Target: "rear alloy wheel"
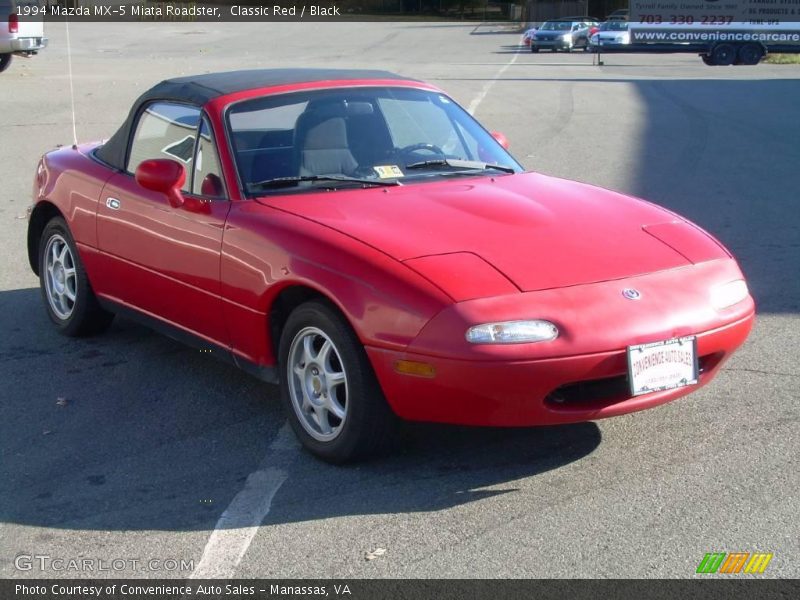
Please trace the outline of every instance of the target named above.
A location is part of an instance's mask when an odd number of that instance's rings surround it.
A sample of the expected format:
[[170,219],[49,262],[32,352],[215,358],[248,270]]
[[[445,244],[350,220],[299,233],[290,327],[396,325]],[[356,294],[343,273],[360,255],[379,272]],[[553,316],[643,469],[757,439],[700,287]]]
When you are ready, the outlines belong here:
[[5,54],[0,54],[0,72],[5,71],[10,65],[13,59],[13,55],[9,53]]
[[731,44],[723,43],[717,45],[712,49],[711,56],[715,65],[725,66],[732,65],[736,58],[736,48]]
[[291,313],[281,335],[279,350],[281,374],[281,396],[292,427],[300,440],[309,451],[328,462],[343,463],[375,454],[390,437],[394,417],[383,396],[363,347],[345,319],[329,305],[320,301],[311,301],[300,306]]
[[763,48],[759,44],[749,43],[742,46],[738,49],[738,63],[744,65],[757,65],[761,60],[764,54]]
[[62,218],[58,217],[51,220],[44,229],[40,242],[39,265],[40,287],[48,314],[50,318],[62,334],[75,337],[93,334],[106,329],[113,319],[113,314],[104,311],[98,304],[90,285],[75,245],[66,224]]

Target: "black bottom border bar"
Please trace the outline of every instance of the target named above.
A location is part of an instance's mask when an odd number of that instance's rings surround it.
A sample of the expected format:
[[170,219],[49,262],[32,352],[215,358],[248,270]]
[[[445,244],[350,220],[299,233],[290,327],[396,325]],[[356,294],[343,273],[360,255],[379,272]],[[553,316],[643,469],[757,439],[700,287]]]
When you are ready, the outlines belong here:
[[740,599],[783,600],[800,597],[800,581],[731,576],[717,579],[633,580],[538,580],[348,579],[269,580],[263,579],[222,580],[134,579],[123,580],[101,579],[0,579],[0,597],[4,600],[268,600],[306,600],[328,598],[334,600],[381,600],[385,599],[432,600],[480,600],[497,598],[504,600],[596,599],[620,600],[671,599],[736,600]]

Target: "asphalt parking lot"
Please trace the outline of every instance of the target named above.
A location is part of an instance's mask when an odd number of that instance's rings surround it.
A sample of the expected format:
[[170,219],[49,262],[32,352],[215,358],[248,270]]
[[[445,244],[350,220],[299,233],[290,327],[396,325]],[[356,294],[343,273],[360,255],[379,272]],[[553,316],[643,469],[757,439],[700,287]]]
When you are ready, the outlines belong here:
[[[111,24],[71,25],[78,137],[86,141],[109,136],[124,118],[134,97],[164,77],[237,68],[303,66],[384,68],[440,85],[491,129],[506,132],[513,152],[527,168],[643,196],[689,217],[719,237],[739,258],[760,309],[754,333],[711,386],[669,405],[625,417],[558,428],[482,430],[421,425],[409,427],[395,456],[346,469],[323,465],[300,450],[286,432],[275,389],[130,322],[119,319],[106,335],[81,341],[59,337],[49,325],[25,254],[25,212],[37,158],[47,149],[72,142],[64,24],[48,25],[51,47],[33,60],[18,59],[0,78],[0,331],[0,449],[0,577],[87,576],[52,568],[19,570],[17,555],[126,560],[125,568],[93,575],[145,577],[225,576],[235,577],[691,577],[706,552],[760,551],[775,554],[763,577],[800,577],[800,452],[800,192],[800,70],[797,66],[707,67],[695,55],[609,55],[599,68],[588,54],[532,54],[518,46],[519,35],[487,26],[413,23],[325,24]],[[240,515],[264,516],[259,528]],[[185,568],[168,569],[168,560],[185,561]],[[386,552],[370,561],[364,555],[379,548]]]

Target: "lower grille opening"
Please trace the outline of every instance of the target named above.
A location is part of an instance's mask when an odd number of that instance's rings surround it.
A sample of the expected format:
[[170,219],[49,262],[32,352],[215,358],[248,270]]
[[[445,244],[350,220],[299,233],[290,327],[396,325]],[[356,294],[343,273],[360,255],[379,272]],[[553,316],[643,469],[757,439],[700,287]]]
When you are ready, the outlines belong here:
[[591,404],[593,408],[597,403],[608,404],[626,399],[630,396],[629,383],[627,374],[615,377],[577,382],[564,385],[551,392],[545,399],[545,403],[555,408],[577,408],[581,405]]
[[[629,380],[627,373],[618,376],[575,382],[566,384],[554,390],[546,396],[545,403],[553,408],[577,409],[579,408],[596,409],[629,399],[631,397]],[[698,362],[700,378],[706,372],[715,368],[722,360],[724,353],[720,352],[699,357]]]

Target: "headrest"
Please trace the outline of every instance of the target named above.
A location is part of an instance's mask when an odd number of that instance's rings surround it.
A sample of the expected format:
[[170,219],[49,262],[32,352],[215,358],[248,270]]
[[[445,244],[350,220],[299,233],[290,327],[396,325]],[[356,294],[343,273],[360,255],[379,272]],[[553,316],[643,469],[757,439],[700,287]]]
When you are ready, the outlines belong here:
[[309,115],[309,121],[304,139],[300,150],[304,151],[311,150],[315,150],[344,149],[348,148],[345,120],[341,117],[334,117],[326,118],[316,114]]

